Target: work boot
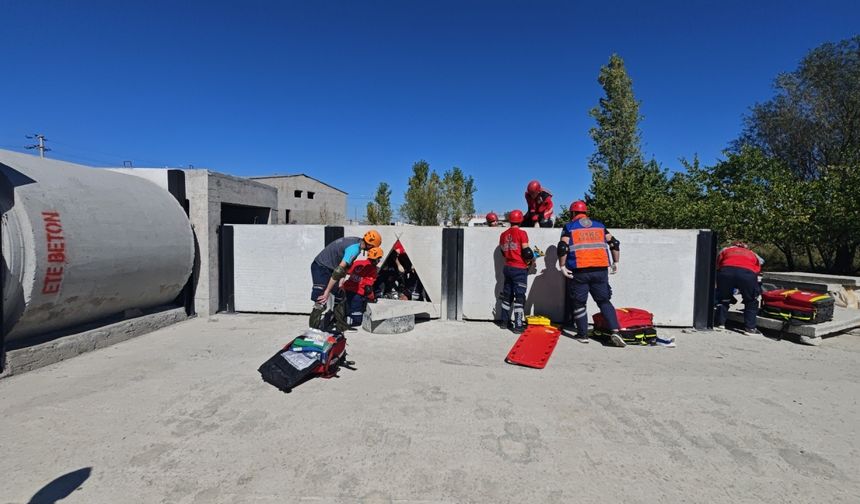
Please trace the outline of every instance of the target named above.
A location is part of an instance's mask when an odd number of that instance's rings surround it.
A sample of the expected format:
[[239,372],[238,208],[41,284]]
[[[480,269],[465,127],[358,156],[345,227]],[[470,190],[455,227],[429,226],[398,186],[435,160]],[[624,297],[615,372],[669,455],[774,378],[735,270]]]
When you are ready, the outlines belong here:
[[587,344],[590,340],[588,335],[586,334],[580,334],[576,333],[573,337],[574,340],[580,343]]
[[625,347],[628,345],[624,341],[621,335],[617,332],[613,332],[610,336],[610,340],[613,345],[613,346],[620,347]]
[[325,311],[325,306],[319,307],[315,305],[310,315],[309,320],[309,328],[319,329],[322,318]]
[[513,327],[512,329],[514,333],[520,334],[524,332],[526,327],[523,319],[523,315],[520,313],[515,313],[514,316]]
[[750,336],[763,336],[763,334],[756,328],[744,328],[740,330],[741,333]]

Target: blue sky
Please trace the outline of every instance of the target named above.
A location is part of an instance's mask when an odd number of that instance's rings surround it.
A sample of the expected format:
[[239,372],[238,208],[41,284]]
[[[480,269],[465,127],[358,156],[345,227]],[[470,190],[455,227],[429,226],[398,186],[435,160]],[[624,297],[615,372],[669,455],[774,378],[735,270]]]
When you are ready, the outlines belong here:
[[18,150],[29,141],[23,136],[37,132],[47,135],[52,157],[93,165],[188,166],[202,167],[242,176],[305,172],[350,192],[349,213],[360,215],[380,180],[392,185],[394,204],[400,204],[413,161],[425,159],[440,173],[456,165],[477,179],[476,207],[482,212],[521,208],[524,186],[537,177],[564,203],[582,196],[591,181],[586,162],[594,148],[587,131],[594,124],[587,112],[601,96],[596,74],[614,51],[624,58],[642,109],[643,151],[673,171],[681,158],[695,155],[712,164],[740,130],[742,118],[751,105],[772,96],[772,79],[780,72],[793,70],[806,51],[824,42],[845,39],[860,32],[860,1],[762,2],[720,1],[661,2],[391,1],[136,1],[64,1],[32,2],[4,0],[0,2],[0,69],[0,147]]

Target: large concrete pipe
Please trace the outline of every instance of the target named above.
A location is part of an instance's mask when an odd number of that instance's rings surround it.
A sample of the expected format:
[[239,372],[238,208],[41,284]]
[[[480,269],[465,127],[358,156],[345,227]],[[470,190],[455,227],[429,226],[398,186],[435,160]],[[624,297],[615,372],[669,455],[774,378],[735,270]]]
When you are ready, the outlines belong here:
[[117,314],[132,308],[150,308],[168,303],[177,297],[191,274],[194,258],[194,239],[188,218],[175,198],[161,187],[141,178],[80,165],[0,150],[0,208],[2,212],[3,293],[4,323],[8,341],[58,330]]

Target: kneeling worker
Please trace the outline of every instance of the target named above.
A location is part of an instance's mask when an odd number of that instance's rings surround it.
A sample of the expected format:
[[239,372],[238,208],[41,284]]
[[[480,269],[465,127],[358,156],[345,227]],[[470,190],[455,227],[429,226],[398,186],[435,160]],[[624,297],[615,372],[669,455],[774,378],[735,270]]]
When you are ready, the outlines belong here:
[[367,251],[367,260],[356,260],[351,267],[346,278],[343,282],[342,288],[345,293],[345,299],[347,315],[347,322],[349,326],[356,326],[361,325],[365,309],[368,301],[375,302],[374,286],[377,276],[379,262],[383,255],[381,247],[374,247]]
[[[309,327],[318,328],[326,309],[326,304],[330,295],[342,279],[347,275],[347,271],[362,251],[381,246],[382,241],[381,236],[376,230],[370,230],[364,234],[363,238],[353,237],[343,237],[334,241],[322,250],[316,257],[311,265],[311,274],[313,283],[311,298],[315,303],[309,319]],[[338,330],[342,332],[348,328],[345,311],[345,306],[339,299],[335,299],[335,318]],[[337,289],[337,294],[342,294],[341,290]]]
[[511,309],[513,305],[513,332],[522,333],[525,329],[525,320],[524,309],[527,287],[528,265],[534,258],[534,253],[529,246],[527,233],[518,226],[523,223],[523,213],[519,210],[514,210],[509,215],[510,228],[501,234],[499,244],[502,254],[505,259],[503,288],[499,295],[502,306],[499,323],[501,327],[507,328],[511,317]]
[[[558,246],[559,265],[567,280],[567,295],[572,305],[577,341],[588,343],[588,321],[586,305],[589,292],[612,329],[610,338],[613,345],[620,347],[627,346],[619,333],[619,325],[614,307],[611,302],[611,288],[608,281],[608,269],[612,266],[614,273],[620,256],[620,244],[601,222],[588,218],[586,204],[582,201],[576,201],[570,205],[572,220],[565,225]],[[610,262],[610,250],[613,256]]]
[[764,259],[751,250],[745,242],[735,241],[732,245],[721,250],[717,258],[717,274],[716,278],[718,303],[715,315],[714,325],[718,327],[724,326],[729,306],[733,300],[734,289],[739,289],[744,306],[744,327],[741,332],[748,335],[762,335],[757,328],[758,297],[761,293],[758,279]]

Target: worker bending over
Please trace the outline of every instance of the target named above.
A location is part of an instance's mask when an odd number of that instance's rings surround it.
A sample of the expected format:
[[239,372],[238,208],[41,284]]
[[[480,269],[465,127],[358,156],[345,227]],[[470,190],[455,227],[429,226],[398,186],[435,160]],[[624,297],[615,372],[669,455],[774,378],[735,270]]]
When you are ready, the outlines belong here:
[[370,230],[364,234],[363,238],[353,237],[345,237],[337,239],[323,249],[316,257],[311,265],[311,274],[313,283],[311,298],[315,303],[309,319],[309,326],[313,328],[319,328],[330,294],[335,290],[335,308],[334,313],[337,330],[343,332],[349,327],[346,318],[346,308],[342,299],[343,291],[337,287],[339,283],[347,274],[349,268],[358,257],[362,251],[366,251],[374,247],[380,247],[382,242],[381,235],[375,230]]
[[573,312],[571,317],[574,321],[577,341],[588,343],[588,320],[586,306],[589,292],[612,329],[610,339],[613,345],[620,347],[627,346],[619,333],[619,326],[615,310],[610,300],[612,292],[608,279],[608,271],[611,266],[615,271],[620,257],[620,243],[606,228],[601,222],[590,219],[587,215],[587,205],[582,201],[576,201],[570,205],[572,220],[566,224],[561,235],[561,241],[557,244],[559,261],[562,272],[567,279],[567,296],[571,303]]
[[745,242],[735,241],[732,245],[721,250],[717,258],[717,274],[716,278],[718,302],[715,315],[715,326],[720,327],[725,325],[728,309],[734,298],[734,289],[739,289],[744,306],[744,327],[741,332],[750,335],[762,335],[757,326],[758,298],[761,292],[758,276],[760,274],[764,259],[751,250]]
[[512,330],[517,333],[522,333],[525,328],[525,318],[524,309],[527,286],[527,279],[529,263],[534,260],[534,253],[529,246],[527,233],[519,227],[523,220],[523,213],[519,210],[513,210],[508,217],[511,227],[500,235],[499,244],[501,252],[505,259],[505,265],[503,269],[504,281],[503,288],[499,295],[501,303],[501,313],[498,322],[501,328],[508,328],[511,322],[511,313],[513,312]]

